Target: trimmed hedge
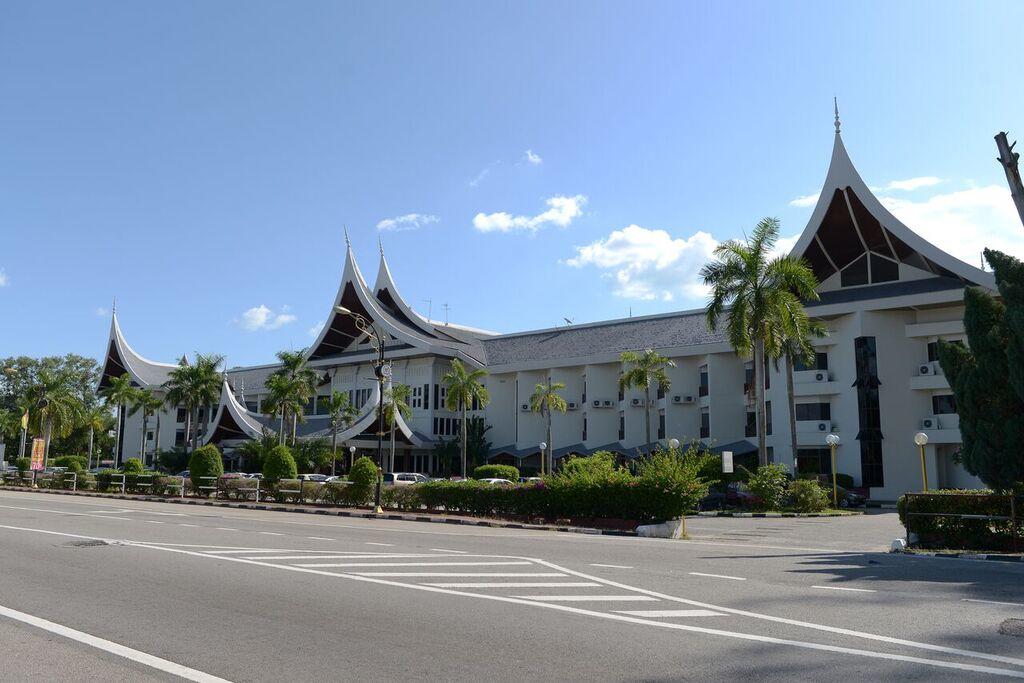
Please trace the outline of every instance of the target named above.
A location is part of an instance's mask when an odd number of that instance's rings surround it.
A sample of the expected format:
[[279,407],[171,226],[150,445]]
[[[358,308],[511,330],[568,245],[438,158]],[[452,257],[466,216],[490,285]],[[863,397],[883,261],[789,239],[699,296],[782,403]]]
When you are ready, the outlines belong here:
[[474,469],[472,475],[473,479],[498,478],[507,479],[515,483],[519,479],[520,475],[519,471],[516,467],[508,465],[499,465],[493,464],[479,466]]
[[224,474],[223,461],[220,451],[211,443],[198,448],[193,452],[189,462],[190,479],[194,487],[215,485],[217,483],[204,477],[214,477],[218,478]]
[[[88,461],[86,456],[76,455],[66,455],[57,457],[51,459],[51,465],[55,467],[64,467],[74,471],[81,471],[87,469]],[[74,469],[77,464],[79,469]]]
[[817,481],[808,479],[799,479],[790,483],[788,492],[789,498],[789,505],[794,511],[806,513],[823,511],[828,508],[831,501],[830,492],[827,493]]
[[279,444],[271,449],[264,459],[262,471],[265,479],[270,482],[274,482],[283,479],[295,479],[297,476],[297,466],[294,458],[291,452],[286,446]]
[[121,468],[122,471],[126,474],[139,474],[143,472],[145,468],[141,459],[137,458],[130,458],[125,460]]
[[[930,549],[950,549],[1004,551],[1013,550],[1014,545],[1010,520],[993,520],[947,516],[912,516],[907,513],[947,513],[957,515],[972,515],[1010,518],[1011,512],[1010,495],[998,495],[989,490],[950,490],[931,490],[925,494],[904,495],[897,500],[897,508],[900,520],[909,533],[916,534],[917,538],[914,547]],[[1016,499],[1018,549],[1024,548],[1024,495],[1017,494]]]
[[352,500],[367,501],[374,496],[378,475],[378,468],[372,459],[365,455],[355,461],[349,473],[349,483],[346,487],[352,490],[343,495],[350,496]]

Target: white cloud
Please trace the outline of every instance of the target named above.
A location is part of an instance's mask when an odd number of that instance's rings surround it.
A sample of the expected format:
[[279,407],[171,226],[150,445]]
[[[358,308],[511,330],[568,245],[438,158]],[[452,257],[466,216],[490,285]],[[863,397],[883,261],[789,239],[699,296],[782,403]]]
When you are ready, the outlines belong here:
[[104,317],[109,316],[110,310],[103,307],[97,307],[94,312],[96,316],[100,317]]
[[6,273],[3,269],[0,269],[0,287],[6,287],[9,283],[9,279]]
[[873,191],[913,191],[921,188],[933,186],[942,182],[942,179],[934,176],[922,176],[903,180],[895,180],[891,181],[885,186],[881,188],[870,187]]
[[287,312],[289,310],[288,306],[283,306],[280,312],[274,313],[272,309],[262,304],[245,311],[242,315],[239,323],[246,331],[272,330],[277,329],[296,320],[296,316]]
[[979,266],[981,249],[989,247],[1024,258],[1024,233],[1007,188],[999,185],[989,185],[939,194],[917,201],[902,198],[880,197],[881,203],[916,233],[945,251],[972,265]]
[[325,321],[319,321],[314,325],[309,328],[307,332],[312,339],[316,339],[319,335],[325,325]]
[[477,213],[473,220],[473,224],[476,229],[482,232],[508,232],[516,230],[523,230],[535,232],[549,223],[563,228],[568,226],[573,220],[582,214],[582,207],[588,199],[583,195],[576,195],[571,197],[559,195],[545,200],[548,210],[535,216],[514,216],[505,212],[501,212],[489,214]]
[[699,231],[685,239],[672,237],[666,230],[644,228],[635,224],[612,232],[609,236],[582,247],[576,247],[576,255],[564,262],[573,267],[594,266],[604,272],[603,276],[614,281],[614,294],[624,298],[671,301],[678,297],[691,301],[706,296],[707,290],[699,276],[699,269],[711,259],[718,242],[707,232]]
[[378,222],[376,228],[382,232],[388,230],[393,231],[413,230],[425,225],[433,223],[437,223],[439,219],[436,216],[416,213],[411,213],[396,217],[384,219]]
[[813,207],[817,202],[819,197],[819,193],[809,195],[801,196],[794,199],[789,202],[790,206],[801,207]]
[[480,185],[481,182],[489,175],[491,168],[494,164],[490,165],[482,170],[474,177],[467,182],[468,186],[474,188]]
[[524,154],[524,161],[532,165],[540,165],[543,163],[543,159],[539,155],[535,153],[531,149],[527,149]]

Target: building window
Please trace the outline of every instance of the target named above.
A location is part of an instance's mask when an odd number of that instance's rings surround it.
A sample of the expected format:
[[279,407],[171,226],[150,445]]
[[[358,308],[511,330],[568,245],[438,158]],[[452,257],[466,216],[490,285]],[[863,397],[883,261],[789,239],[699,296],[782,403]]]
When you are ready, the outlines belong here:
[[582,436],[581,441],[586,442],[588,437],[587,436],[587,417],[585,413],[583,417],[582,432]]
[[797,421],[827,421],[831,420],[830,411],[830,403],[810,403],[806,404],[795,404],[795,415]]
[[177,430],[175,434],[175,447],[185,447],[185,430]]
[[657,386],[656,398],[661,399],[665,398],[666,393],[665,388],[660,382]]
[[744,381],[743,390],[745,394],[751,394],[754,390],[754,379],[753,362],[747,362],[744,366]]
[[185,423],[187,416],[187,412],[185,408],[181,407],[177,408],[176,423]]
[[860,443],[862,485],[866,487],[884,487],[884,472],[881,441],[883,437],[880,427],[880,412],[879,390],[880,382],[877,375],[876,341],[874,337],[859,337],[854,340],[856,378],[854,385],[857,389],[858,405],[859,431],[856,438]]
[[868,264],[867,255],[863,254],[862,256],[844,268],[841,272],[841,287],[847,287],[869,284]]
[[[939,361],[939,341],[935,341],[927,343],[927,351],[928,361],[931,362]],[[964,347],[964,342],[961,340],[953,340],[946,343],[957,344]]]
[[151,431],[147,431],[146,440],[148,441],[152,441],[154,437],[153,432]]
[[831,474],[831,456],[830,449],[826,448],[798,448],[797,455],[796,470],[798,474]]
[[771,401],[766,401],[765,405],[766,425],[766,435],[770,436],[773,432],[772,405]]
[[813,360],[809,363],[805,362],[805,359],[797,357],[794,361],[794,371],[815,370],[828,370],[828,354],[824,352],[815,352]]
[[422,387],[412,387],[411,394],[411,408],[418,409],[422,407]]
[[586,404],[587,398],[587,382],[586,375],[583,375],[582,394],[581,400],[581,404]]
[[866,487],[880,487],[884,486],[884,477],[881,441],[861,441],[861,465],[862,485]]
[[619,416],[618,431],[618,440],[621,441],[625,439],[625,422],[624,411],[619,411],[618,418]]
[[746,421],[744,431],[744,436],[749,438],[757,435],[756,420],[756,413],[753,411],[746,411]]
[[620,402],[624,400],[625,397],[624,392],[624,388],[620,383],[618,391],[618,399]]
[[700,366],[699,392],[699,396],[703,397],[709,395],[709,379],[708,366],[706,365]]
[[939,395],[932,396],[932,404],[933,414],[937,415],[948,414],[955,414],[957,411],[955,397],[951,394]]
[[700,438],[710,438],[710,417],[709,408],[703,407],[700,414]]
[[657,437],[659,440],[665,438],[666,434],[666,424],[665,413],[664,409],[660,409],[658,417],[658,432]]
[[252,400],[246,400],[245,403],[246,410],[253,413],[257,413],[259,410],[259,405],[258,401]]

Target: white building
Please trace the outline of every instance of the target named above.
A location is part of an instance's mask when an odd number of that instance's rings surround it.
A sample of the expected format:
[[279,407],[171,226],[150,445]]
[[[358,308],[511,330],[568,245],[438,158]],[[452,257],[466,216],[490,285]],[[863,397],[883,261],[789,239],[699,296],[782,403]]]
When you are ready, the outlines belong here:
[[[309,364],[324,377],[317,396],[346,391],[362,412],[358,423],[339,437],[346,444],[368,449],[376,444],[374,407],[377,400],[372,347],[350,317],[333,311],[338,304],[371,320],[389,339],[385,347],[396,381],[412,387],[412,418],[399,424],[397,470],[435,471],[434,444],[459,434],[458,415],[445,410],[442,378],[452,358],[488,371],[489,406],[469,412],[490,426],[491,459],[536,466],[545,431],[543,417],[528,410],[528,399],[535,385],[550,379],[567,385],[562,393],[571,409],[554,415],[552,439],[556,457],[605,449],[633,458],[646,440],[641,393],[617,391],[621,351],[651,348],[675,360],[670,391],[659,392],[650,412],[652,432],[662,444],[669,438],[696,440],[741,455],[756,452],[753,400],[745,387],[751,363],[733,352],[720,333],[708,331],[702,309],[509,334],[496,334],[426,319],[411,309],[399,294],[382,250],[375,284],[369,287],[348,247],[340,285],[322,333],[306,351]],[[921,238],[886,210],[857,173],[845,150],[837,123],[831,162],[816,208],[792,253],[808,260],[820,280],[820,300],[807,306],[812,316],[828,325],[830,337],[816,341],[817,363],[794,373],[799,470],[830,472],[825,435],[839,434],[838,471],[849,474],[876,499],[889,500],[920,485],[920,467],[912,435],[923,430],[929,437],[926,456],[933,487],[973,487],[981,484],[952,460],[961,440],[951,390],[936,361],[937,340],[963,340],[963,288],[976,285],[995,291],[993,275],[956,259]],[[227,448],[278,426],[261,412],[265,379],[276,365],[228,369],[220,403],[203,438]],[[159,390],[173,365],[152,362],[135,353],[124,339],[115,313],[101,382],[127,371],[137,385]],[[766,396],[768,444],[773,460],[793,466],[784,375],[770,365]],[[184,443],[184,410],[161,413],[162,443],[154,443],[155,419],[150,420],[148,451]],[[305,438],[330,434],[321,401],[313,400],[298,435]],[[123,457],[136,455],[141,438],[141,415],[126,419]]]

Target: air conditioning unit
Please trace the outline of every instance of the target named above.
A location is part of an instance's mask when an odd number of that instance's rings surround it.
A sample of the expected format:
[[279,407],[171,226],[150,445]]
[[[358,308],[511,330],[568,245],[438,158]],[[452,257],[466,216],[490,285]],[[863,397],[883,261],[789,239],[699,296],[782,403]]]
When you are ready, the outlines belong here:
[[606,399],[602,401],[602,406],[600,407],[606,408],[610,408],[614,405],[612,400]]
[[693,395],[673,395],[672,400],[672,404],[690,404],[694,403],[695,399]]
[[830,431],[830,422],[822,421],[817,423],[816,427],[818,431],[823,433]]
[[643,399],[638,398],[635,398],[631,399],[631,405],[634,407],[639,407],[643,406]]
[[579,408],[579,404],[577,402],[573,401],[569,401],[568,403],[567,401],[567,410],[576,410]]
[[919,375],[924,376],[938,375],[941,374],[941,367],[938,361],[930,361],[930,362],[921,364],[919,367]]
[[931,430],[940,429],[940,422],[938,417],[934,416],[929,416],[922,419],[921,424],[922,429]]
[[591,404],[593,408],[598,408],[602,407],[602,401],[598,399],[591,400]]
[[531,408],[530,404],[528,403],[522,403],[520,407],[522,412],[530,412]]
[[827,371],[817,371],[814,375],[814,381],[819,382],[827,382],[829,380]]

